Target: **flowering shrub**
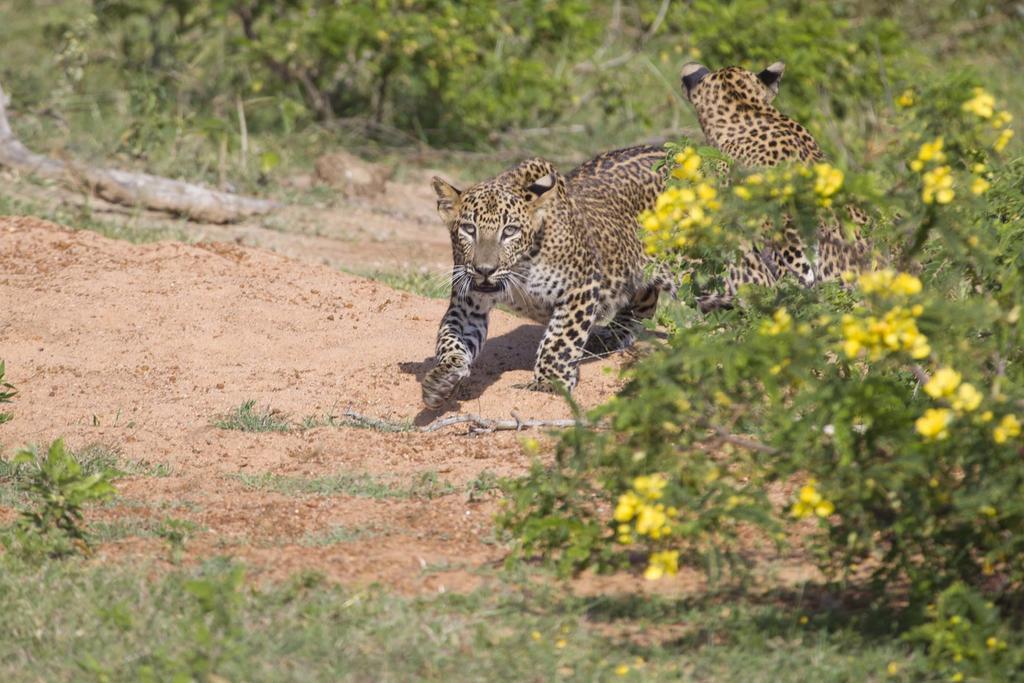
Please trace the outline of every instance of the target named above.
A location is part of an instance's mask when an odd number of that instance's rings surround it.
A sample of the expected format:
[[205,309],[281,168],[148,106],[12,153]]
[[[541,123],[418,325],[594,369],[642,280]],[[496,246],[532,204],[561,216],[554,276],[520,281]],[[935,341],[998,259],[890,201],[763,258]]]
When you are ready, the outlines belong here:
[[938,595],[934,604],[928,604],[925,609],[925,622],[908,633],[906,637],[909,641],[922,643],[926,646],[932,670],[940,672],[950,681],[978,680],[1008,680],[1006,673],[1024,671],[1024,643],[1020,642],[1019,633],[1011,632],[1000,618],[999,611],[994,604],[962,584],[955,584]]
[[606,429],[574,429],[561,440],[555,464],[512,484],[503,523],[516,536],[520,553],[555,557],[563,570],[622,567],[646,555],[642,573],[652,580],[672,574],[683,564],[701,564],[716,576],[723,566],[741,567],[753,537],[780,544],[790,523],[817,527],[809,539],[823,571],[836,580],[868,580],[874,590],[907,593],[911,607],[929,601],[945,587],[962,583],[1007,601],[1024,599],[1024,331],[1019,321],[1024,290],[1016,260],[1024,239],[1024,162],[1006,158],[1010,118],[985,91],[964,86],[955,79],[928,92],[909,90],[899,95],[900,127],[889,158],[867,176],[826,164],[741,170],[687,142],[669,150],[673,184],[640,221],[647,251],[710,282],[743,243],[769,238],[785,216],[809,237],[821,219],[836,220],[848,203],[874,213],[867,235],[888,264],[810,289],[785,281],[773,290],[748,288],[743,306],[701,318],[688,307],[669,313],[674,331],[669,343],[633,368],[624,392],[587,416]]

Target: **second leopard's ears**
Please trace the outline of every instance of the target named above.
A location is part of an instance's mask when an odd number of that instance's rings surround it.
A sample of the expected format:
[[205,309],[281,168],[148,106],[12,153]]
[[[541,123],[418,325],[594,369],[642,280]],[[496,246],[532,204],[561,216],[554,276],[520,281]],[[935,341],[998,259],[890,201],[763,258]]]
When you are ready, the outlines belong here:
[[456,188],[439,177],[436,176],[432,178],[432,186],[437,196],[437,210],[443,220],[448,221],[453,217],[456,204],[461,195],[462,191]]
[[785,68],[785,64],[781,61],[777,61],[764,69],[757,74],[757,78],[771,91],[773,97],[778,94],[780,84]]
[[696,62],[689,62],[682,67],[681,74],[682,89],[685,96],[689,99],[693,90],[710,72],[708,68],[701,64]]

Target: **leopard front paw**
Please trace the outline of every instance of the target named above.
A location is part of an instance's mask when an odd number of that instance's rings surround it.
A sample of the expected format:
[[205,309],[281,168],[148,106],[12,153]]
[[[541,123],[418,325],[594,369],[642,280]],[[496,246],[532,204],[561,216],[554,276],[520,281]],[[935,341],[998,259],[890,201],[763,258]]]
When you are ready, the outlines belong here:
[[545,377],[536,376],[529,382],[515,385],[515,388],[543,393],[556,394],[561,394],[563,388],[571,393],[576,381],[570,382],[563,380],[555,380]]
[[422,394],[424,403],[431,409],[437,409],[453,394],[461,382],[470,376],[470,369],[468,364],[452,361],[441,361],[427,374],[422,383]]

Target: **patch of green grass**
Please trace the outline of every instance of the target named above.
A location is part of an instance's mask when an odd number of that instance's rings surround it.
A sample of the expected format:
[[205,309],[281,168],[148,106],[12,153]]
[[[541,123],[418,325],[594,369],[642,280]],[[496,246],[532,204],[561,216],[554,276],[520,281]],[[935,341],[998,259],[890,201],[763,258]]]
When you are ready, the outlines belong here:
[[73,452],[81,465],[84,473],[91,474],[103,471],[111,471],[113,478],[130,477],[168,477],[173,473],[171,467],[165,463],[154,463],[147,460],[130,460],[125,457],[119,447],[100,443],[93,443]]
[[293,427],[286,415],[269,407],[257,408],[255,400],[247,400],[232,412],[221,416],[213,421],[213,425],[221,429],[251,432],[288,432]]
[[343,525],[332,525],[326,529],[316,532],[308,533],[299,540],[299,545],[310,547],[327,546],[371,538],[381,533],[373,528],[355,528]]
[[31,199],[0,195],[0,215],[27,215],[60,224],[76,230],[83,229],[98,233],[108,238],[122,240],[137,244],[168,240],[188,241],[185,231],[160,226],[148,223],[140,216],[111,219],[101,217],[92,212],[87,205],[78,206],[56,202],[39,202]]
[[380,282],[396,290],[405,291],[421,296],[430,298],[447,299],[451,293],[449,282],[450,272],[407,272],[399,273],[376,270],[343,270],[344,272]]
[[155,536],[160,523],[148,518],[126,518],[113,521],[97,521],[88,525],[88,534],[91,541],[102,543],[117,541],[129,538],[134,538]]
[[432,499],[449,495],[457,491],[456,487],[446,479],[442,479],[438,473],[434,471],[427,471],[419,473],[415,476],[412,483],[406,491],[409,497],[418,498]]
[[395,498],[422,498],[431,499],[453,493],[457,490],[455,486],[432,471],[418,473],[408,487],[384,481],[367,473],[340,473],[319,477],[288,476],[271,473],[229,475],[249,490],[271,491],[288,495],[336,495],[382,499]]
[[189,537],[201,530],[200,526],[192,521],[172,518],[138,517],[129,517],[111,521],[97,521],[88,525],[87,530],[91,541],[101,543],[113,542],[129,538],[140,538],[155,537],[164,539],[173,547],[181,547]]
[[415,427],[411,420],[394,421],[358,415],[345,415],[341,416],[329,415],[318,416],[312,415],[304,418],[300,425],[301,429],[311,429],[321,427],[370,429],[370,430],[388,433],[397,433],[414,431]]
[[[791,604],[710,594],[679,600],[647,596],[576,598],[562,588],[495,583],[469,594],[449,594],[428,598],[405,598],[379,590],[355,591],[324,582],[317,574],[301,574],[284,583],[248,585],[238,567],[221,559],[194,569],[171,572],[154,581],[147,566],[127,565],[95,567],[74,560],[31,568],[7,562],[0,576],[0,591],[6,607],[0,614],[0,679],[13,683],[42,680],[160,680],[183,679],[353,681],[445,681],[520,680],[741,682],[927,680],[923,661],[887,630],[808,609],[795,595]],[[885,675],[890,661],[899,667],[895,677]]]
[[343,495],[356,497],[385,498],[399,497],[391,486],[367,474],[342,473],[319,477],[286,476],[270,473],[248,474],[228,475],[241,482],[244,487],[251,490],[269,491],[290,495],[314,494],[319,495]]

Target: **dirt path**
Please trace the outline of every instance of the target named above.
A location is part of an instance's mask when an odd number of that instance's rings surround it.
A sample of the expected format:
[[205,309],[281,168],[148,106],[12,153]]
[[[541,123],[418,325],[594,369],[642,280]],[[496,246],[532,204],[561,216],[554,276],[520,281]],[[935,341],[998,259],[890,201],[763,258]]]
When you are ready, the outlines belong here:
[[[475,586],[479,569],[501,559],[503,550],[491,540],[495,501],[484,492],[470,497],[466,487],[483,474],[507,475],[525,471],[530,459],[513,432],[468,437],[463,426],[436,433],[389,433],[363,428],[322,426],[279,433],[252,433],[216,428],[211,421],[250,400],[286,415],[294,425],[353,410],[385,420],[425,424],[439,415],[422,409],[418,380],[429,366],[436,327],[446,303],[404,293],[321,266],[300,263],[266,251],[225,244],[165,243],[134,245],[28,218],[0,218],[0,354],[19,393],[12,408],[16,419],[0,427],[4,457],[20,446],[64,436],[73,450],[99,443],[119,451],[124,461],[164,466],[170,476],[134,476],[119,480],[119,503],[91,514],[93,520],[145,528],[168,516],[193,522],[202,529],[187,546],[191,558],[228,554],[245,559],[257,574],[280,577],[301,569],[318,570],[343,581],[380,582],[411,592]],[[496,311],[490,340],[471,380],[448,409],[491,417],[560,418],[569,416],[561,399],[512,387],[529,379],[541,328]],[[338,475],[366,475],[398,490],[427,486],[426,494],[341,493],[325,495],[286,489],[316,480],[336,484]],[[585,364],[577,397],[585,406],[597,403],[615,390],[615,360]],[[155,558],[165,555],[165,541],[144,533],[101,544],[99,556]]]

